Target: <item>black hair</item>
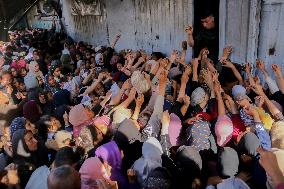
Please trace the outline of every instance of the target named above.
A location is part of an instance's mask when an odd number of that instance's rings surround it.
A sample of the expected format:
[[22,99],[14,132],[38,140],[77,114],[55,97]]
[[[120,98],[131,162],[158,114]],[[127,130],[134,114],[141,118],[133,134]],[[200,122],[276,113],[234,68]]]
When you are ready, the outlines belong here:
[[58,150],[55,157],[54,164],[55,167],[59,167],[63,165],[69,165],[71,166],[80,160],[80,155],[75,151],[74,151],[72,147],[71,147],[65,146],[67,147],[63,147]]
[[152,52],[151,56],[155,56],[158,60],[162,58],[166,58],[165,57],[161,52]]

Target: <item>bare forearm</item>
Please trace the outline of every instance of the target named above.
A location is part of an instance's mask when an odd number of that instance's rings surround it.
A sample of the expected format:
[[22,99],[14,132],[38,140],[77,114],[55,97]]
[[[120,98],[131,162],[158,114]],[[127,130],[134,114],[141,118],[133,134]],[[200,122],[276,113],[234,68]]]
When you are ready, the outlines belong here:
[[85,90],[84,95],[87,95],[94,91],[94,90],[98,84],[98,83],[102,81],[99,80],[96,80],[91,86],[87,87],[86,92]]
[[238,70],[234,67],[233,66],[232,70],[235,76],[239,82],[240,85],[244,84],[243,78],[242,77]]
[[187,41],[189,46],[192,47],[194,46],[194,40],[192,35],[188,35],[188,40]]
[[111,46],[112,49],[114,49],[115,45],[116,45],[119,39],[117,38],[115,38]]
[[141,106],[137,106],[136,105],[135,110],[132,116],[132,119],[137,120],[141,109]]
[[181,64],[183,64],[183,66],[186,62],[186,53],[187,51],[186,50],[182,50],[181,57]]
[[284,94],[284,79],[282,75],[278,75],[277,77],[276,75],[276,80],[279,88],[282,93]]
[[173,95],[173,96],[174,101],[177,97],[177,82],[175,81],[173,81],[173,90],[174,88]]
[[117,95],[112,98],[110,102],[110,105],[118,105],[120,102],[122,95],[124,92],[123,90],[120,90]]
[[198,73],[197,68],[193,68],[193,74],[192,81],[198,81]]
[[217,94],[218,108],[218,115],[221,116],[225,115],[225,107],[221,94]]
[[189,105],[184,104],[181,108],[180,110],[183,116],[185,115],[189,106]]
[[92,73],[91,73],[85,78],[84,79],[82,83],[84,85],[85,85],[90,81],[92,77]]
[[250,72],[246,72],[250,85],[254,86],[255,84],[252,74]]
[[178,101],[183,99],[184,95],[185,97],[186,83],[181,83],[179,94],[177,99]]
[[278,109],[270,100],[266,95],[262,95],[264,96],[264,100],[266,105],[268,109],[272,115],[276,115],[276,114],[280,113],[280,109],[279,111]]

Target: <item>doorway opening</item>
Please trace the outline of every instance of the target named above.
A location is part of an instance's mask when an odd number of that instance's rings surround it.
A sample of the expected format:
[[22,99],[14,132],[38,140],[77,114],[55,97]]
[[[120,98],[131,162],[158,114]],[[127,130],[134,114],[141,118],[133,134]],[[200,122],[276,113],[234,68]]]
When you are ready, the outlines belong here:
[[[204,40],[198,43],[195,43],[193,49],[194,53],[194,57],[197,57],[200,51],[204,46],[208,46],[209,51],[210,55],[212,53],[214,61],[215,62],[217,57],[218,60],[219,46],[219,6],[220,0],[194,0],[194,26],[193,24],[194,30],[194,38],[199,39],[198,36],[201,32],[203,34],[202,36],[208,37],[208,38],[213,40]],[[211,30],[207,32],[202,23],[201,20],[210,15],[211,14],[212,14],[214,18],[215,25],[214,29],[209,29]],[[212,52],[210,53],[210,48]]]

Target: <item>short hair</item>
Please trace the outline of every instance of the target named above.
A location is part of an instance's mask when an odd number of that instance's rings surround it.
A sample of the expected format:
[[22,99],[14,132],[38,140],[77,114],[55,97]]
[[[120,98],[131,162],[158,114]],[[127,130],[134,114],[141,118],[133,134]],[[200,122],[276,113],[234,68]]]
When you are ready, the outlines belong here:
[[55,157],[54,164],[55,167],[59,167],[65,165],[69,165],[71,166],[80,160],[80,155],[76,152],[74,152],[72,147],[71,147],[65,146],[67,147],[63,147],[58,150]]
[[205,19],[210,16],[213,16],[214,18],[214,15],[212,11],[210,10],[203,10],[205,11],[201,13],[201,19]]
[[79,173],[72,167],[68,165],[64,165],[66,166],[61,166],[54,169],[53,169],[48,177],[47,183],[48,187],[48,189],[66,189],[64,188],[73,189],[79,189],[81,188],[80,177]]
[[5,75],[11,75],[11,72],[6,70],[2,71],[0,75],[0,79],[3,79],[1,78]]

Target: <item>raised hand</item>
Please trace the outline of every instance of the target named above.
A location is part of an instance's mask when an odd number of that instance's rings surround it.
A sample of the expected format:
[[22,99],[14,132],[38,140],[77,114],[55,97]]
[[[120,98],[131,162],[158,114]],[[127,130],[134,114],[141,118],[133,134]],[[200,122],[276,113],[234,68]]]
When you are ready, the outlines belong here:
[[265,72],[265,66],[264,62],[259,59],[256,60],[256,65],[259,70],[263,72]]
[[275,76],[282,76],[282,70],[280,66],[276,64],[272,64],[271,69],[272,67],[272,71],[277,75]]
[[230,55],[231,54],[233,49],[232,46],[226,46],[225,48],[224,46],[223,53],[223,57],[227,59]]
[[189,35],[192,35],[193,33],[193,27],[192,26],[188,26],[185,28],[185,32]]
[[251,67],[250,63],[246,62],[248,63],[245,63],[245,69],[246,73],[251,73]]

